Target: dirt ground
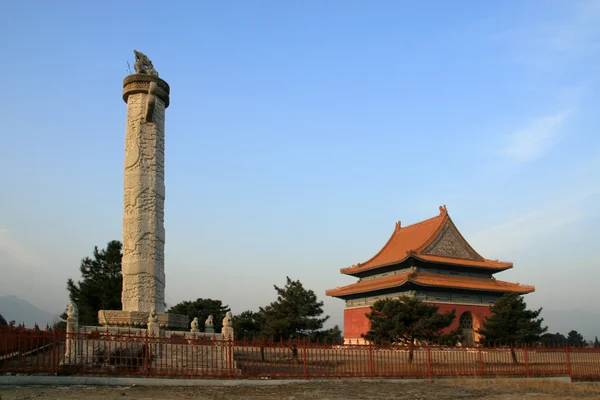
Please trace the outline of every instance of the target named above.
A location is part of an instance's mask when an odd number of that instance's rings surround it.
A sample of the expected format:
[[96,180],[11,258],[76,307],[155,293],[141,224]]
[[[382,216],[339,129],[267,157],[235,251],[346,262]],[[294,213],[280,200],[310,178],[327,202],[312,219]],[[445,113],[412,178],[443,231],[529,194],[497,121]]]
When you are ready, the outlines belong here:
[[97,387],[91,386],[43,387],[39,386],[19,387],[0,387],[0,400],[50,399],[55,400],[85,399],[90,400],[129,399],[161,399],[168,400],[181,399],[208,400],[242,399],[257,400],[312,400],[316,399],[329,400],[388,399],[437,400],[476,399],[494,400],[589,399],[600,399],[600,384],[592,383],[570,383],[539,381],[512,381],[508,380],[493,382],[485,381],[479,382],[454,380],[446,382],[428,382],[418,381],[406,383],[402,382],[334,380],[330,381],[310,381],[299,383],[287,383],[275,385],[248,385],[242,383],[236,386],[162,387],[135,386],[131,387]]

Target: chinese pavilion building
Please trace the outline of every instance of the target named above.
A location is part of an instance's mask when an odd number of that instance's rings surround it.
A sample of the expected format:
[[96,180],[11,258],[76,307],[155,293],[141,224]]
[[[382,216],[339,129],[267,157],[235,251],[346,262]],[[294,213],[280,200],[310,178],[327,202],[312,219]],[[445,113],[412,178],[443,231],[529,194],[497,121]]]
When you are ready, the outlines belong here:
[[452,221],[444,205],[437,216],[403,228],[398,221],[389,240],[377,254],[363,263],[341,269],[341,273],[358,278],[356,283],[326,291],[326,295],[345,300],[344,319],[344,338],[346,343],[364,342],[361,336],[369,330],[369,322],[365,315],[375,301],[384,298],[394,298],[402,296],[410,296],[438,306],[440,314],[456,309],[456,318],[448,330],[460,328],[466,345],[472,344],[478,340],[477,330],[485,318],[490,315],[490,306],[506,292],[529,293],[534,291],[535,287],[496,280],[494,274],[512,268],[512,263],[486,259],[477,253],[462,236]]

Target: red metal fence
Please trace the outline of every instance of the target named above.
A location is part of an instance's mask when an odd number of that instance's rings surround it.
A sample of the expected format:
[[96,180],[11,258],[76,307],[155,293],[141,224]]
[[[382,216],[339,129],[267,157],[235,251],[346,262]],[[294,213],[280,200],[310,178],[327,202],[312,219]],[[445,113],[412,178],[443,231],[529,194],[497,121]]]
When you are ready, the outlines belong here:
[[513,376],[519,377],[570,376],[574,379],[600,380],[600,349],[586,348],[512,347],[472,347],[418,346],[411,351],[406,346],[354,345],[333,345],[300,340],[284,342],[264,341],[229,341],[210,336],[204,337],[181,332],[170,337],[152,337],[144,330],[114,332],[102,330],[74,333],[12,329],[2,329],[0,333],[0,349],[6,349],[0,356],[0,373],[41,373],[56,374],[187,377],[272,378],[328,378],[351,377],[374,378],[387,377],[391,378],[482,377]]

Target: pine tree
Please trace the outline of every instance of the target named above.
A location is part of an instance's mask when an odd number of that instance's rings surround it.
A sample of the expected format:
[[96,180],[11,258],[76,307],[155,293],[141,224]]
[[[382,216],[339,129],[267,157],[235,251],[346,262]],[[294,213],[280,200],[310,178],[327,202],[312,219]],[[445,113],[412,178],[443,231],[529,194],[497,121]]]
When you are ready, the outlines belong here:
[[252,311],[244,311],[238,315],[234,315],[232,319],[232,324],[235,332],[236,338],[241,340],[244,339],[251,340],[255,338],[260,336],[261,329],[260,314]]
[[81,261],[80,269],[82,280],[75,283],[72,279],[68,279],[67,284],[70,299],[79,307],[79,324],[84,325],[98,325],[98,310],[122,310],[121,296],[122,286],[122,271],[121,267],[122,251],[122,245],[120,241],[115,240],[108,243],[106,249],[99,250],[97,245],[94,249],[93,258],[86,257]]
[[[522,296],[517,293],[511,292],[505,294],[493,304],[490,308],[492,315],[484,320],[481,329],[477,330],[482,337],[479,341],[485,345],[490,346],[498,344],[511,345],[509,346],[532,344],[539,341],[542,335],[547,331],[547,327],[542,327],[543,318],[538,318],[542,310],[528,310]],[[516,355],[513,348],[512,353],[513,362],[517,363]]]
[[593,348],[600,348],[600,342],[598,340],[597,336],[596,336],[594,341]]
[[582,335],[575,330],[573,330],[568,333],[567,338],[569,346],[574,347],[579,347],[577,348],[586,347],[587,343],[584,339],[583,335]]
[[553,347],[562,347],[567,345],[568,343],[568,339],[563,335],[558,332],[554,334],[550,333],[546,333],[542,335],[541,340],[546,346]]
[[314,337],[323,326],[324,322],[328,320],[330,316],[320,317],[323,313],[323,301],[318,301],[315,293],[311,290],[306,290],[299,280],[294,281],[287,277],[287,282],[284,288],[273,285],[278,294],[277,301],[271,303],[265,307],[260,307],[259,313],[262,325],[261,332],[263,337],[286,340],[302,336],[307,337]]
[[412,362],[415,341],[437,342],[445,339],[449,336],[457,336],[456,330],[447,336],[443,334],[443,330],[451,325],[455,317],[455,310],[442,314],[438,313],[439,307],[427,304],[415,298],[403,296],[399,299],[384,299],[376,301],[371,307],[371,311],[365,315],[370,320],[370,328],[368,332],[362,335],[365,339],[375,343],[380,342],[401,343],[409,346],[409,362]]
[[190,322],[196,317],[198,317],[200,330],[204,330],[205,322],[209,315],[213,315],[213,325],[215,330],[218,331],[222,326],[222,322],[227,312],[231,311],[228,305],[223,305],[222,300],[205,299],[199,298],[194,301],[183,301],[170,308],[168,312],[171,313],[184,315],[188,315]]
[[311,340],[319,341],[324,343],[333,344],[343,344],[342,332],[338,325],[336,325],[332,328],[316,332],[311,338]]

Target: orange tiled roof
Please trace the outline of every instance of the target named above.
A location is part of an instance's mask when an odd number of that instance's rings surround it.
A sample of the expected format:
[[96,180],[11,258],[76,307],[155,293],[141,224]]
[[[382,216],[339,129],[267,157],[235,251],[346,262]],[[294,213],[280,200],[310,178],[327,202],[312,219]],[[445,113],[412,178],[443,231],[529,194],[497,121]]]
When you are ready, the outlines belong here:
[[529,293],[535,291],[535,287],[496,280],[492,278],[479,278],[471,277],[446,275],[431,273],[411,271],[407,273],[376,279],[359,282],[346,286],[326,291],[326,295],[336,297],[342,297],[353,294],[367,292],[389,288],[399,287],[408,282],[412,282],[418,285],[425,286],[491,291],[506,292]]
[[448,257],[439,256],[423,254],[414,255],[415,258],[423,260],[437,263],[441,263],[456,264],[470,266],[480,267],[503,270],[511,268],[513,264],[512,263],[486,259],[480,260],[476,260],[460,259]]
[[400,227],[400,222],[396,223],[395,229],[389,240],[377,254],[365,262],[346,268],[340,269],[341,273],[352,275],[364,271],[380,267],[399,263],[411,256],[425,261],[463,265],[502,270],[512,268],[512,263],[489,260],[482,257],[478,254],[465,242],[475,255],[477,259],[473,260],[423,254],[421,252],[436,238],[448,221],[451,221],[445,206],[442,206],[438,216],[404,227]]

